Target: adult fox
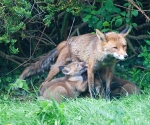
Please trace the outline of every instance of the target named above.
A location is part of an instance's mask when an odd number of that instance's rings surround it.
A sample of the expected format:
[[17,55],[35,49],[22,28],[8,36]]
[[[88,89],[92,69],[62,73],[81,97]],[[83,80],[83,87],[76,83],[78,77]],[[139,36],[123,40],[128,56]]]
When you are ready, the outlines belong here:
[[[46,82],[50,81],[56,74],[60,71],[58,67],[67,63],[68,60],[82,61],[87,63],[88,65],[88,84],[91,97],[95,97],[94,92],[95,91],[94,84],[94,72],[102,68],[106,70],[106,78],[104,81],[106,84],[106,95],[108,95],[110,91],[110,83],[112,79],[114,68],[116,63],[116,59],[122,60],[128,57],[126,50],[127,44],[125,38],[129,32],[128,28],[127,28],[120,33],[110,32],[104,34],[97,29],[96,30],[96,34],[87,34],[74,37],[72,37],[66,41],[64,41],[57,46],[53,51],[51,55],[50,52],[48,57],[51,59],[58,57],[55,64],[52,67],[45,81]],[[39,67],[41,70],[39,71],[41,71],[45,68],[41,68],[46,65],[50,65],[50,63],[46,63],[42,64],[48,59],[46,58],[47,56],[40,61],[36,63],[41,65],[38,66],[33,64],[29,67],[27,67],[21,75],[20,78],[25,78],[26,76],[30,76],[30,74],[33,74],[40,70],[35,67]],[[45,62],[50,62],[50,60],[49,60]]]
[[82,77],[84,76],[80,75],[85,72],[87,70],[87,66],[86,63],[82,62],[73,62],[65,66],[61,67],[63,74],[65,74],[65,77],[58,78],[51,80],[51,81],[41,85],[39,89],[39,96],[47,99],[52,100],[52,98],[58,102],[63,101],[63,98],[76,98],[80,93],[85,91],[87,88],[87,76]]

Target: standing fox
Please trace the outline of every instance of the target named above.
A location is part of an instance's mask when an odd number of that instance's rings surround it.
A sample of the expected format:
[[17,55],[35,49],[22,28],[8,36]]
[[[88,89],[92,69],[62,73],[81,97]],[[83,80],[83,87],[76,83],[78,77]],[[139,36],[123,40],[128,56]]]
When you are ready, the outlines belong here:
[[[52,54],[50,54],[49,58],[54,59],[58,56],[56,62],[50,70],[50,71],[45,81],[45,83],[49,81],[60,71],[58,67],[67,63],[68,60],[75,61],[82,61],[87,63],[88,65],[88,71],[87,69],[88,75],[88,84],[91,97],[95,97],[94,76],[94,72],[98,71],[96,70],[101,70],[102,68],[106,70],[105,75],[106,76],[104,81],[106,84],[106,95],[108,95],[110,91],[110,84],[112,79],[114,68],[116,63],[116,59],[122,60],[128,57],[126,50],[127,44],[125,38],[129,32],[128,28],[127,28],[118,34],[114,32],[109,32],[105,34],[104,34],[97,29],[96,30],[96,34],[87,34],[74,37],[71,38],[61,43],[53,50]],[[32,66],[26,68],[24,72],[21,74],[20,78],[24,78],[29,76],[30,72],[33,72],[30,74],[33,74],[40,70],[36,69],[37,65],[30,65]],[[40,66],[41,65],[40,69],[42,72],[42,65],[44,61],[44,57],[43,60],[39,61]]]
[[87,88],[87,79],[86,75],[84,80],[84,77],[80,75],[87,70],[87,66],[86,63],[82,62],[73,62],[68,65],[64,67],[63,66],[62,72],[67,76],[60,78],[58,78],[44,84],[41,84],[40,88],[39,89],[39,96],[41,96],[43,97],[51,100],[53,98],[58,102],[62,101],[63,99],[63,97],[69,98],[73,98],[77,97],[80,93],[85,91]]

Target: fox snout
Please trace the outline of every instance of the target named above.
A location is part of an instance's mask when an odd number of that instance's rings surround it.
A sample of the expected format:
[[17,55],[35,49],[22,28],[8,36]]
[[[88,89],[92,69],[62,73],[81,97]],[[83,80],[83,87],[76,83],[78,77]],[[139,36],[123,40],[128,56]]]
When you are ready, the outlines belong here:
[[115,53],[113,54],[116,59],[123,60],[127,58],[129,56],[127,54],[123,55],[121,55],[119,54]]
[[129,57],[128,56],[127,54],[125,55],[124,56],[125,59]]

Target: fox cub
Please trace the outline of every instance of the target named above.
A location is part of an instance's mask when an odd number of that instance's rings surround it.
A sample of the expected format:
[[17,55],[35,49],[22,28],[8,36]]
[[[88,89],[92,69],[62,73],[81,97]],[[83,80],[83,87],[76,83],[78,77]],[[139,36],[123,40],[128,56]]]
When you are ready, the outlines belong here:
[[127,80],[119,78],[115,76],[114,75],[112,82],[110,89],[111,87],[111,91],[110,96],[113,97],[117,97],[117,98],[121,96],[126,96],[130,95],[135,94],[139,95],[140,93],[140,89],[133,83]]
[[[140,93],[140,89],[133,83],[127,80],[120,78],[116,76],[113,76],[113,79],[110,85],[110,96],[111,100],[113,98],[120,98],[122,96],[127,96],[135,94],[139,95]],[[100,98],[104,98],[104,88],[106,87],[103,87],[101,80],[100,80],[97,78],[95,78],[95,85],[96,91],[97,93],[95,94],[99,95],[96,97]],[[85,90],[87,91],[81,93],[80,96],[81,97],[88,97],[90,96],[88,90]]]
[[39,96],[41,96],[45,98],[50,100],[53,99],[57,101],[58,102],[63,101],[63,99],[68,98],[76,98],[80,93],[85,91],[87,88],[87,77],[84,78],[82,75],[87,69],[87,67],[86,63],[82,62],[72,62],[66,66],[60,67],[62,69],[62,73],[65,74],[65,77],[54,79],[52,81],[44,83],[42,83],[39,89]]

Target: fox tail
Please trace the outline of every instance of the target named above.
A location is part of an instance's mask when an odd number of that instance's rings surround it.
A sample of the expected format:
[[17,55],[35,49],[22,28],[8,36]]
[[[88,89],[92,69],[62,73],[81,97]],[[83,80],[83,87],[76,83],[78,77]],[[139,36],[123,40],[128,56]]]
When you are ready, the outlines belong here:
[[29,66],[25,68],[25,69],[19,77],[21,79],[25,79],[32,76],[36,74],[39,74],[46,71],[50,69],[50,67],[54,61],[57,56],[57,50],[55,49],[51,50],[50,52],[43,56],[41,56],[37,62],[33,63]]
[[68,41],[64,41],[62,42],[54,49],[50,51],[50,52],[43,56],[41,56],[37,62],[33,63],[25,69],[19,77],[21,79],[25,79],[36,74],[37,74],[47,71],[45,70],[49,70],[52,64],[55,60],[59,54],[62,49],[66,46],[67,42]]
[[42,73],[50,69],[50,68],[52,64],[55,60],[60,52],[65,46],[66,45],[66,41],[61,42],[55,49],[54,49],[50,51],[50,52],[45,55],[41,56],[37,62],[31,64],[31,65],[26,68],[25,69],[19,77],[21,79],[25,79],[34,75]]

